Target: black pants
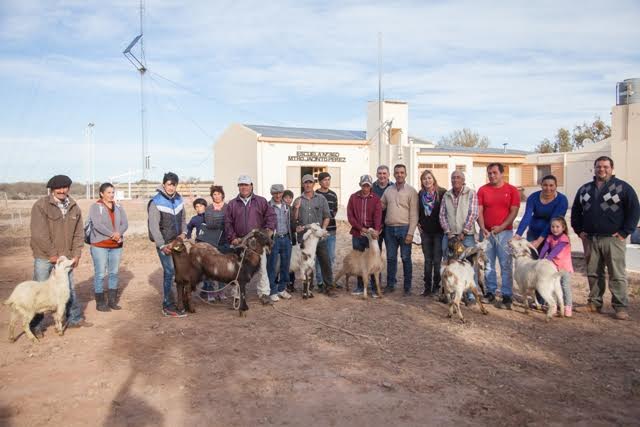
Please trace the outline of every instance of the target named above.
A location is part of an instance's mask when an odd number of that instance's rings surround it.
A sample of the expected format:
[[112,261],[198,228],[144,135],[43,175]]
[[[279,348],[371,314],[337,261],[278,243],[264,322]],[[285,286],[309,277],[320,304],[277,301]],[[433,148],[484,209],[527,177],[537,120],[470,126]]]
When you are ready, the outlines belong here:
[[442,246],[443,234],[439,233],[421,233],[422,249],[424,256],[424,284],[426,292],[437,292],[440,286],[441,277],[440,273],[442,254]]

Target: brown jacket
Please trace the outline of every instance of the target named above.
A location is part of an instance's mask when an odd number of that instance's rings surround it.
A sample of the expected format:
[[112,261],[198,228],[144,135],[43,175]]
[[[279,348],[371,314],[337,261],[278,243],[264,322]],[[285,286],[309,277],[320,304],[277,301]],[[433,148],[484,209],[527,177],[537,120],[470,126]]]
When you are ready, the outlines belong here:
[[38,199],[32,208],[30,228],[31,232],[31,246],[34,258],[47,259],[53,256],[80,257],[84,242],[84,234],[81,210],[74,200],[69,197],[69,206],[66,216],[63,215],[52,195]]

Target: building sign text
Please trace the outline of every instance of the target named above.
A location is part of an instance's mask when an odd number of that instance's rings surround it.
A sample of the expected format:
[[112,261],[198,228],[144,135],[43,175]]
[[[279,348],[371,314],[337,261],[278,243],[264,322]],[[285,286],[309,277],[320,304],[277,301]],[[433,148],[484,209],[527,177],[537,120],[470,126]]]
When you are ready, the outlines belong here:
[[291,156],[288,156],[288,161],[299,161],[322,162],[346,162],[346,157],[340,157],[340,152],[317,152],[301,151],[297,151],[295,155]]

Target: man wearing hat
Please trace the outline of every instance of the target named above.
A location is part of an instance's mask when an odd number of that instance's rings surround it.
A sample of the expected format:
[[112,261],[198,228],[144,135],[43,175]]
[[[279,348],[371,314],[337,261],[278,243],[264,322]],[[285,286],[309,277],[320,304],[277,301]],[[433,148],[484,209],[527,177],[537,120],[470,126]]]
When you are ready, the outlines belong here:
[[[268,258],[267,269],[270,286],[270,300],[275,303],[281,299],[290,299],[291,295],[287,292],[286,287],[289,282],[289,270],[292,247],[292,238],[290,207],[283,201],[284,187],[282,184],[273,184],[270,190],[272,197],[269,204],[276,214],[276,227],[273,240],[274,242],[271,252]],[[275,271],[279,267],[280,272]]]
[[[328,202],[330,213],[330,218],[329,225],[326,227],[329,234],[326,239],[330,262],[332,267],[335,260],[336,244],[336,234],[337,228],[335,219],[338,209],[338,198],[336,193],[330,189],[331,181],[331,175],[327,172],[320,172],[318,175],[318,182],[321,186],[316,191],[316,193],[324,197]],[[323,282],[322,275],[318,260],[316,260],[316,282],[319,286]]]
[[[296,231],[302,231],[304,226],[313,223],[319,224],[322,228],[326,229],[330,221],[330,212],[327,200],[322,196],[314,192],[314,179],[312,175],[307,174],[302,177],[303,189],[303,194],[294,201],[294,212],[293,214],[294,222],[297,226]],[[316,254],[318,260],[320,264],[325,292],[328,296],[332,296],[333,282],[333,274],[326,239],[322,239],[317,245]]]
[[[371,228],[375,230],[379,237],[382,230],[382,205],[378,196],[372,191],[373,181],[371,175],[361,175],[359,182],[361,190],[352,194],[349,199],[347,207],[347,215],[349,223],[351,226],[350,234],[352,235],[352,249],[363,252],[369,245],[369,241],[367,237],[362,235],[362,231]],[[363,279],[358,276],[356,290],[351,294],[356,295],[362,295],[364,287]],[[372,297],[377,297],[373,276],[371,278],[371,293]]]
[[[41,198],[32,206],[30,225],[31,236],[30,241],[34,259],[34,280],[40,282],[47,280],[59,257],[63,256],[73,260],[75,268],[78,264],[84,244],[84,238],[83,225],[80,208],[72,198],[68,196],[72,181],[67,175],[56,175],[49,180],[47,184],[50,194]],[[73,269],[69,274],[70,297],[66,310],[67,328],[82,327],[89,327],[93,325],[84,320],[81,307],[77,298],[73,284]],[[42,337],[42,326],[43,314],[37,314],[30,323],[34,335]]]
[[163,269],[163,303],[162,314],[167,317],[186,317],[185,311],[176,307],[173,295],[173,284],[175,273],[171,250],[168,246],[170,242],[178,238],[184,239],[186,235],[186,222],[183,199],[177,191],[177,186],[180,178],[173,172],[169,172],[164,175],[162,185],[157,189],[157,193],[148,204],[148,219],[149,239],[155,243],[157,252]]
[[[253,193],[253,186],[252,179],[246,175],[240,175],[238,179],[238,196],[229,202],[225,211],[225,231],[228,241],[233,245],[239,244],[242,238],[252,230],[256,228],[266,229],[272,232],[276,229],[276,214],[265,198],[257,195]],[[270,297],[271,290],[266,267],[267,261],[266,257],[263,253],[259,273],[252,278],[252,282],[256,282],[257,291],[260,299],[263,304],[267,304],[271,302]]]

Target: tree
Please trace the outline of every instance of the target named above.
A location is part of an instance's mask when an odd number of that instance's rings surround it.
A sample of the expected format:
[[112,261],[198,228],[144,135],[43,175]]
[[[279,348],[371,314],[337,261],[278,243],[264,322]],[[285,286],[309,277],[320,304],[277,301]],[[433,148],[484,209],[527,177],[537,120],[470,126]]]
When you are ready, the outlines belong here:
[[551,153],[555,152],[555,147],[553,143],[547,138],[545,138],[536,146],[535,151],[535,152],[540,153]]
[[584,145],[584,140],[589,139],[594,142],[598,142],[611,136],[611,127],[602,121],[597,115],[593,123],[589,124],[585,122],[581,125],[574,126],[573,135],[574,146],[581,149]]
[[490,143],[489,138],[482,136],[468,128],[463,128],[465,129],[455,131],[445,137],[442,137],[439,141],[439,145],[462,147],[468,147],[485,148],[489,147]]

